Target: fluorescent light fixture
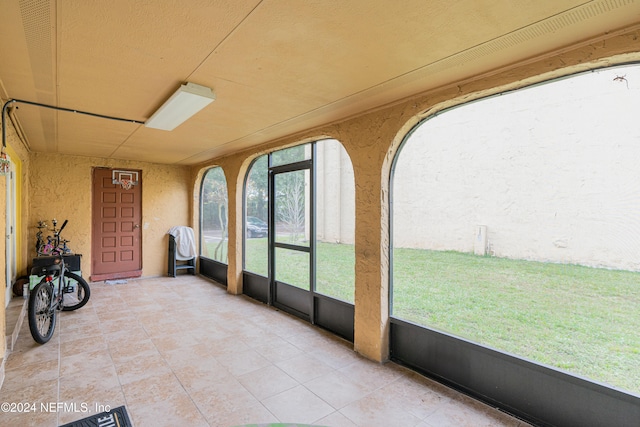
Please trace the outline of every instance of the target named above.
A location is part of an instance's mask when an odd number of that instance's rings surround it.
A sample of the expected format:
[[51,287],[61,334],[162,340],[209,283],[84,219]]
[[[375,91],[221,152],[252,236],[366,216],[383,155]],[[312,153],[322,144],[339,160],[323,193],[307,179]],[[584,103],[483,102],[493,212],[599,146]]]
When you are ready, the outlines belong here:
[[171,131],[215,100],[215,94],[210,88],[192,83],[185,83],[145,122],[145,127]]

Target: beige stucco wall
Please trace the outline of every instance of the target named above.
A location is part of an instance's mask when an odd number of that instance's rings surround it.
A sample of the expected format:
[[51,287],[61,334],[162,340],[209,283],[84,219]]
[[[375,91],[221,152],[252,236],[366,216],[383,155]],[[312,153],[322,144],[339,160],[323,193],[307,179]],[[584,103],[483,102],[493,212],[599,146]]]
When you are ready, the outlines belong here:
[[[355,235],[356,269],[354,350],[367,357],[379,361],[388,358],[389,265],[389,183],[391,164],[396,151],[407,132],[421,120],[436,111],[487,95],[587,69],[634,60],[640,60],[640,53],[627,53],[639,50],[640,31],[631,31],[626,34],[610,36],[609,40],[586,43],[582,46],[529,61],[415,97],[362,115],[265,144],[257,149],[248,150],[219,158],[193,168],[194,188],[204,168],[217,165],[222,167],[226,175],[230,202],[229,235],[229,259],[228,290],[232,293],[242,292],[241,273],[242,257],[242,184],[250,161],[260,154],[309,141],[333,137],[343,144],[352,161],[355,178],[355,212],[356,216]],[[197,207],[197,198],[194,193],[193,202]],[[193,221],[198,221],[194,212]]]
[[[167,274],[167,231],[174,225],[189,225],[191,204],[188,202],[191,191],[189,184],[190,171],[187,167],[152,164],[148,163],[83,157],[57,154],[33,153],[31,157],[29,192],[31,196],[31,209],[28,223],[29,231],[29,243],[35,242],[36,225],[38,220],[47,220],[51,226],[51,219],[56,218],[60,224],[67,218],[69,222],[62,235],[70,241],[69,245],[75,253],[82,254],[83,275],[88,276],[90,272],[91,260],[91,232],[92,170],[96,167],[131,169],[142,169],[142,234],[143,276],[158,276]],[[34,256],[33,245],[30,245],[30,257]]]

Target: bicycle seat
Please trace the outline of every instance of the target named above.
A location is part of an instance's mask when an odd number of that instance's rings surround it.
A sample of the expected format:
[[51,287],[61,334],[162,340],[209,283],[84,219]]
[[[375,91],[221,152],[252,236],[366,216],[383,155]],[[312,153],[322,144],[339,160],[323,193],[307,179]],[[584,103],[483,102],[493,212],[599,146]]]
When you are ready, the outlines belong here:
[[45,275],[49,275],[59,273],[61,269],[61,267],[58,263],[53,265],[41,266],[37,267],[33,267],[31,271],[31,275],[41,276]]

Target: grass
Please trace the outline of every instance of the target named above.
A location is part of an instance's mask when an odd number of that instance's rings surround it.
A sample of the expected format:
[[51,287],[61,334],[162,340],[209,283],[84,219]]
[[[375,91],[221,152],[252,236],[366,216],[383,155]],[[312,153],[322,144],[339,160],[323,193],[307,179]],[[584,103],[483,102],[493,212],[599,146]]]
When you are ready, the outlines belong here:
[[[640,394],[640,273],[593,268],[581,266],[477,256],[466,253],[395,248],[394,252],[393,293],[393,316],[450,333],[510,353]],[[354,303],[354,251],[352,245],[318,243],[317,248],[317,292]],[[279,279],[304,288],[308,282],[307,255],[284,250],[279,256]],[[249,239],[246,248],[246,270],[267,276],[267,239]]]
[[640,273],[592,268],[581,266],[475,256],[471,254],[407,249],[394,249],[394,316],[423,325],[427,325],[504,351],[634,392],[640,392]]
[[[317,243],[316,248],[316,291],[335,298],[352,303],[354,302],[354,272],[355,258],[353,245],[348,245],[324,243]],[[276,260],[276,278],[286,283],[303,288],[309,289],[308,253],[298,252],[282,249],[278,249]],[[246,246],[245,268],[249,271],[266,276],[268,267],[267,260],[267,238],[248,239]]]

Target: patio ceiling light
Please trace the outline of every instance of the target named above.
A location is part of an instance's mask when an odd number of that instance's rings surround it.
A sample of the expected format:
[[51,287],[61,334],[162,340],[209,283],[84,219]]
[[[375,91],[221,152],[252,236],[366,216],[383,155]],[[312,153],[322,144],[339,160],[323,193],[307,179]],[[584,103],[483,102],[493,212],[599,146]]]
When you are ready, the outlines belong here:
[[170,131],[174,129],[209,104],[215,100],[215,94],[210,88],[192,83],[187,83],[180,86],[174,94],[145,122],[145,127]]

